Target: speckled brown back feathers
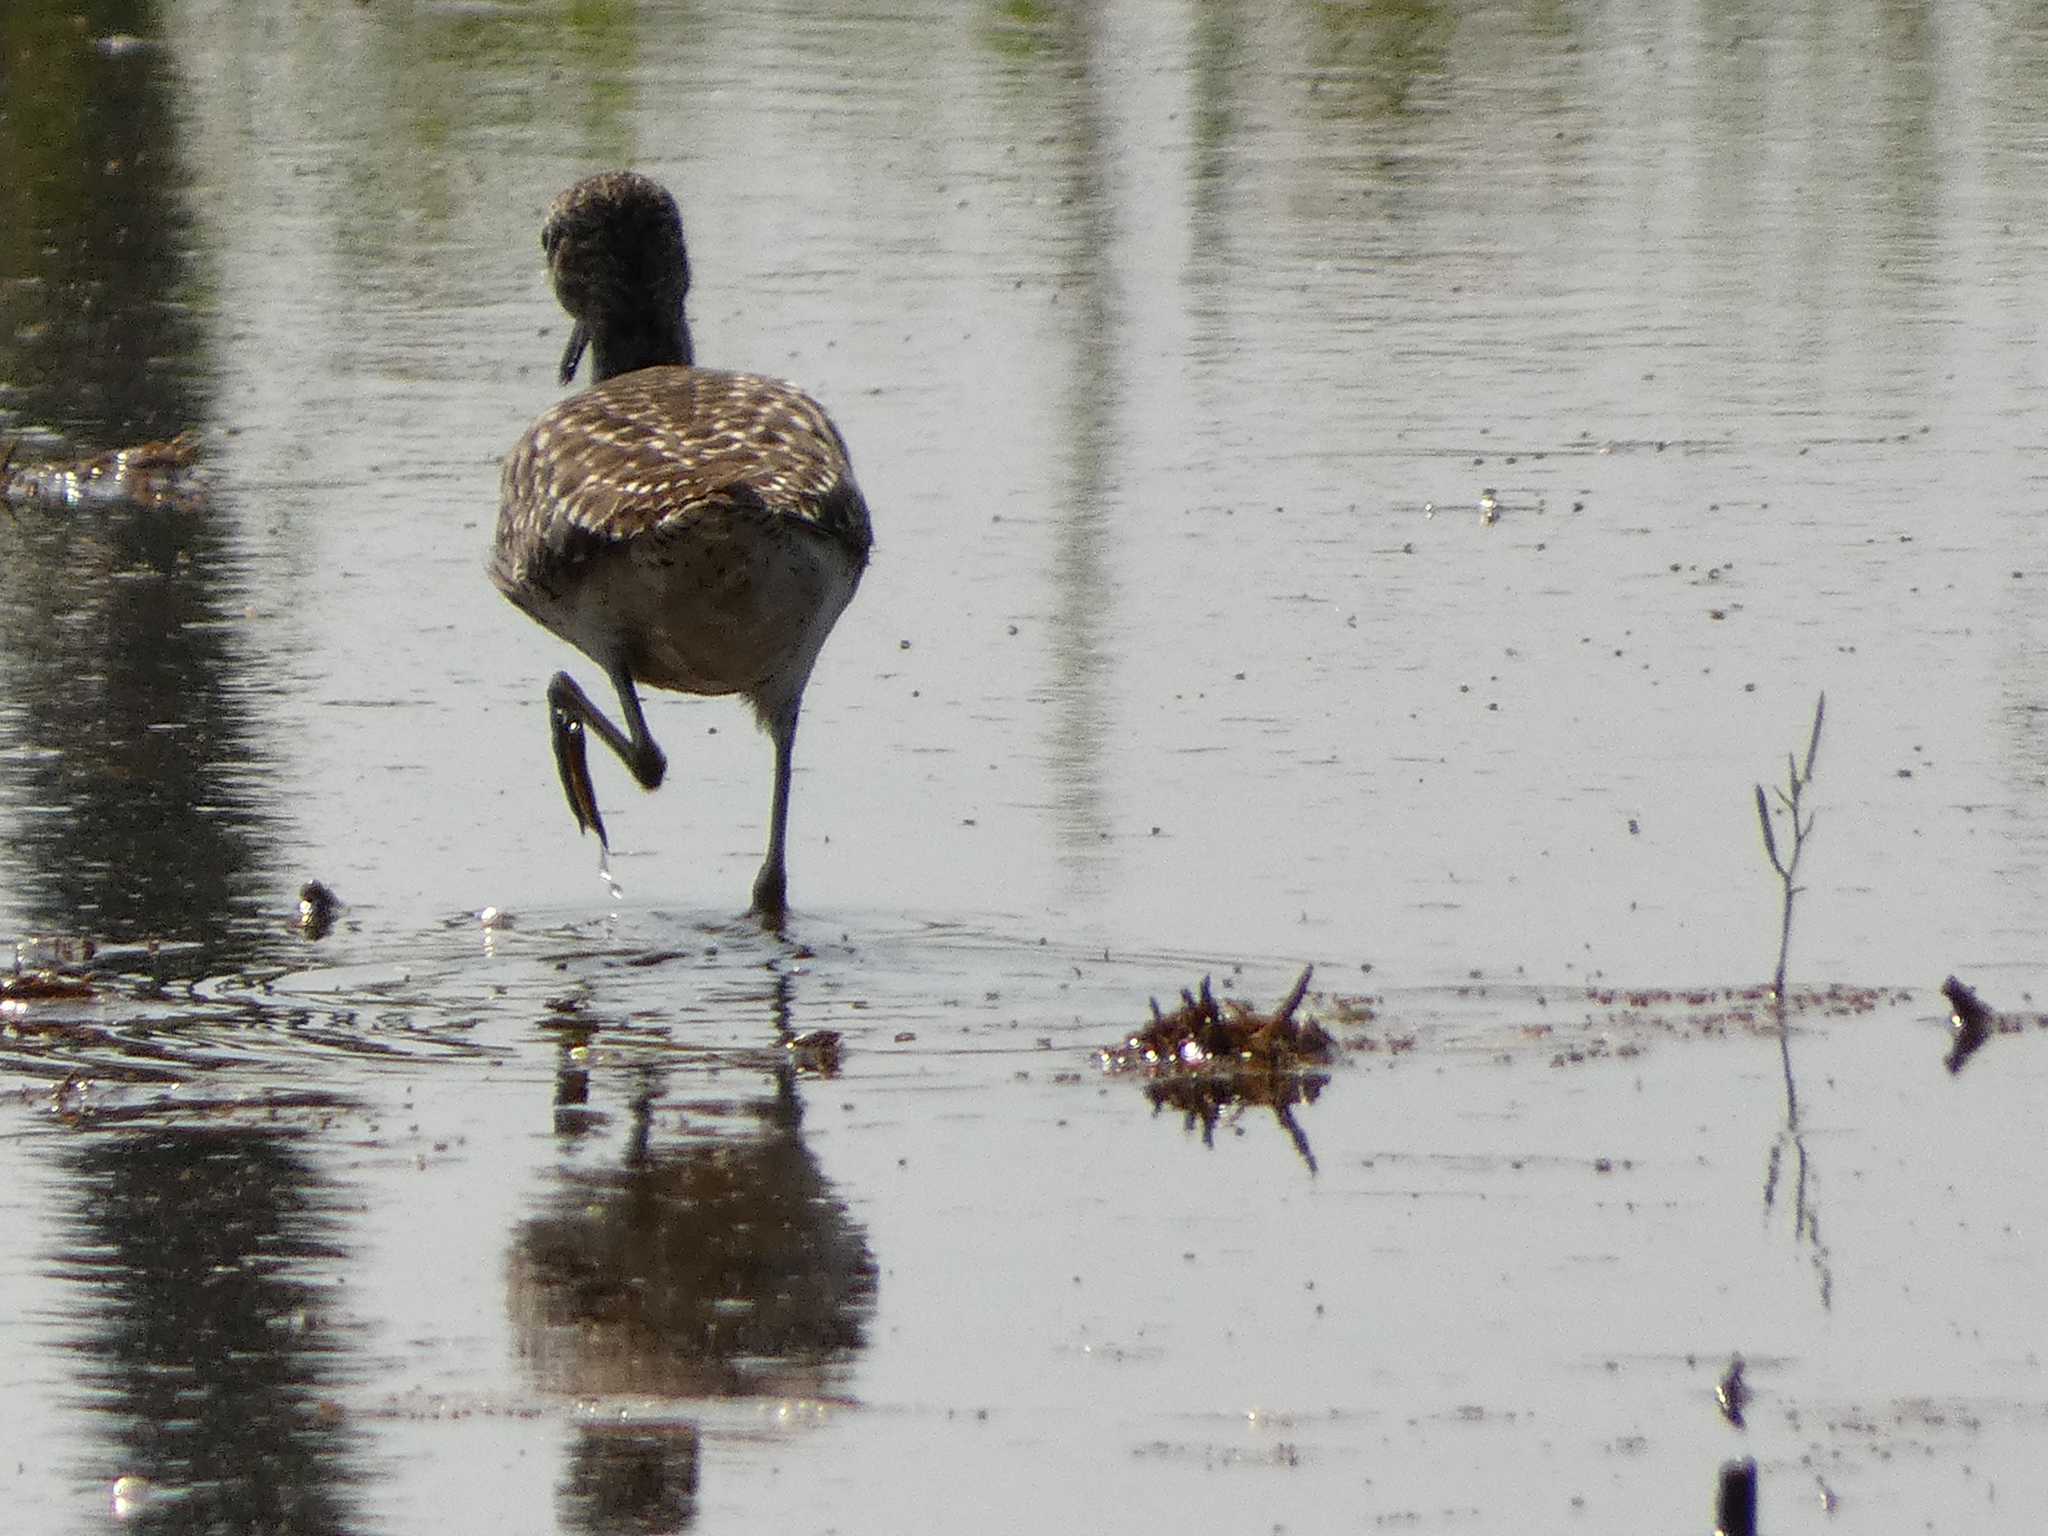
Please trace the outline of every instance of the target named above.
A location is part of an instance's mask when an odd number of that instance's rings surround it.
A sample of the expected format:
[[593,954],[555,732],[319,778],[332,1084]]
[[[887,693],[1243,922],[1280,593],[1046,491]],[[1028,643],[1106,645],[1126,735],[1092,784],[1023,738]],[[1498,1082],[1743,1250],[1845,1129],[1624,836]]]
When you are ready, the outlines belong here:
[[570,570],[608,548],[715,514],[738,510],[786,519],[792,536],[813,532],[836,540],[864,567],[872,541],[867,509],[853,478],[844,442],[820,406],[791,385],[758,376],[697,368],[658,367],[625,374],[562,401],[539,418],[505,461],[492,577],[516,602],[525,588],[553,589]]

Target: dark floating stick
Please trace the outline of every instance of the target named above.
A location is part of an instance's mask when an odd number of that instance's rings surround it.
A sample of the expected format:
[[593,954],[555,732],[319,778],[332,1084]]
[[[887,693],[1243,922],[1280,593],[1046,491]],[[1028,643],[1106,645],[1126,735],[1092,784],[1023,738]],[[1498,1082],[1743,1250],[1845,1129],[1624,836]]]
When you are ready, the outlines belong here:
[[1734,1428],[1746,1429],[1745,1410],[1750,1394],[1744,1378],[1745,1362],[1739,1353],[1732,1357],[1730,1363],[1717,1384],[1716,1398],[1723,1416]]
[[1951,1005],[1952,1044],[1944,1064],[1951,1075],[1958,1073],[1971,1056],[1986,1042],[1991,1032],[1996,1015],[1969,987],[1951,974],[1940,989]]
[[1758,1486],[1758,1469],[1753,1457],[1724,1463],[1720,1471],[1716,1519],[1716,1536],[1756,1536],[1756,1521]]

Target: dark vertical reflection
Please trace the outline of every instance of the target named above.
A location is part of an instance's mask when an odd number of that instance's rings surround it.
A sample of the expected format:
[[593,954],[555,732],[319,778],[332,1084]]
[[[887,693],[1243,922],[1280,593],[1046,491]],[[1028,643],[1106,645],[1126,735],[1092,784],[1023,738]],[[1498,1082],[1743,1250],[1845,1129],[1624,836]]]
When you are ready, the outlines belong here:
[[325,1184],[290,1142],[271,1132],[163,1128],[140,1134],[82,1138],[70,1158],[70,1182],[81,1194],[55,1266],[67,1290],[82,1383],[108,1442],[81,1449],[84,1476],[110,1487],[120,1477],[148,1480],[147,1528],[155,1532],[329,1532],[352,1528],[350,1488],[358,1477],[352,1436],[325,1395],[338,1384],[342,1343],[305,1271],[339,1257]]
[[[802,1136],[803,1106],[793,1060],[777,1047],[765,1071],[766,1091],[733,1093],[732,1080],[748,1072],[645,1059],[630,1070],[628,1107],[614,1160],[605,1152],[604,1073],[593,1084],[589,1051],[605,1046],[603,1025],[584,1019],[555,1027],[561,1049],[552,1116],[564,1160],[556,1193],[514,1236],[507,1287],[521,1354],[533,1384],[552,1395],[681,1399],[754,1395],[829,1396],[865,1343],[878,1269],[863,1232],[828,1182]],[[699,1462],[695,1426],[637,1419],[629,1426],[594,1424],[577,1435],[556,1493],[563,1528],[596,1536],[678,1531],[696,1520]],[[792,980],[785,974],[765,1000],[781,1041],[791,1039]],[[610,1052],[633,1049],[623,1037]]]
[[[259,931],[268,849],[246,659],[232,622],[244,604],[225,513],[216,505],[191,511],[25,506],[5,520],[0,580],[0,779],[9,832],[0,842],[1,923],[53,932],[198,941],[188,965],[214,970],[246,958]],[[319,1181],[288,1140],[274,1133],[168,1128],[80,1139],[69,1170],[75,1205],[54,1257],[92,1432],[76,1453],[89,1480],[139,1479],[164,1493],[146,1505],[152,1531],[339,1531],[350,1526],[348,1438],[324,1395],[337,1375],[336,1345],[298,1266],[334,1256]],[[135,0],[9,0],[0,23],[0,438],[23,437],[22,456],[54,460],[210,426],[205,291],[185,217],[174,97],[152,7]]]
[[[1235,4],[1217,0],[1198,7],[1193,22],[1191,63],[1192,119],[1190,183],[1190,218],[1195,252],[1209,254],[1211,260],[1196,259],[1190,274],[1200,300],[1213,300],[1215,284],[1200,281],[1217,278],[1227,263],[1228,249],[1221,244],[1228,234],[1228,182],[1232,150],[1241,128],[1232,82],[1244,51],[1244,18]],[[1210,312],[1198,306],[1198,315]]]
[[1066,380],[1067,454],[1065,485],[1054,510],[1052,661],[1054,685],[1049,752],[1061,860],[1077,896],[1099,891],[1110,825],[1102,786],[1110,660],[1103,634],[1114,596],[1109,564],[1111,508],[1118,489],[1114,481],[1115,416],[1125,391],[1117,354],[1119,321],[1112,265],[1115,233],[1108,176],[1113,149],[1106,117],[1098,6],[1088,4],[1054,7],[1012,0],[998,7],[991,30],[1006,64],[997,86],[1018,138],[1037,138],[1052,124],[1059,141],[1047,152],[1062,183],[1055,198],[1066,225],[1051,232],[1058,252],[1058,311],[1072,364],[1052,375]]
[[[1461,21],[1453,7],[1434,0],[1309,0],[1306,114],[1314,154],[1295,170],[1294,199],[1300,218],[1300,256],[1325,256],[1335,249],[1347,260],[1394,268],[1416,262],[1415,226],[1422,207],[1431,200],[1431,184],[1460,169],[1462,155],[1486,156],[1484,131],[1461,147],[1463,132],[1446,104],[1457,78],[1453,52]],[[1339,326],[1357,323],[1357,316],[1332,316]],[[1497,173],[1481,168],[1465,172],[1482,178]],[[1231,337],[1226,346],[1242,346],[1242,337]]]
[[12,0],[0,13],[0,193],[0,374],[9,421],[110,447],[129,440],[168,436],[196,421],[201,327],[190,309],[189,246],[176,157],[177,129],[161,50],[131,44],[155,31],[153,8],[141,0],[106,0],[80,5],[44,0]]
[[695,1524],[700,1457],[698,1435],[693,1425],[580,1424],[571,1450],[570,1465],[559,1491],[562,1526],[566,1531],[597,1536],[667,1536]]
[[[388,294],[387,302],[442,308],[478,303],[476,271],[461,260],[421,260],[422,251],[447,238],[461,211],[474,199],[476,169],[467,146],[494,123],[530,127],[538,114],[555,126],[568,177],[590,170],[638,163],[637,127],[643,48],[638,5],[629,0],[571,0],[567,5],[524,9],[451,5],[396,9],[366,36],[379,79],[370,117],[379,148],[352,163],[346,194],[336,206],[330,232],[346,291]],[[266,67],[269,21],[252,10],[238,56],[253,71]],[[534,185],[536,243],[540,208],[558,188]],[[694,18],[664,15],[663,28],[683,28]],[[535,58],[551,61],[545,75],[536,79]],[[535,243],[532,271],[537,282],[543,271]]]
[[[11,921],[37,929],[200,941],[200,963],[218,968],[254,931],[269,854],[245,656],[231,621],[243,605],[225,514],[218,505],[192,512],[24,507],[7,528],[7,558],[0,565],[0,790],[12,815],[3,864]],[[151,7],[136,0],[105,0],[85,6],[14,2],[0,21],[0,375],[0,435],[26,434],[24,457],[59,457],[206,428],[210,412],[201,284],[185,219],[171,83]]]
[[1239,76],[1244,73],[1245,27],[1257,23],[1228,0],[1200,5],[1193,18],[1191,58],[1192,130],[1190,145],[1188,307],[1191,326],[1191,385],[1206,423],[1224,414],[1230,383],[1228,367],[1240,354],[1231,328],[1232,278],[1245,253],[1238,248],[1233,217],[1233,158],[1242,135],[1241,112],[1236,99]]
[[[1986,232],[2039,228],[2048,168],[2048,136],[2042,133],[2044,81],[2048,81],[2048,13],[2016,11],[1990,37],[1984,143],[1986,205],[1974,255],[2000,338],[1993,368],[1979,382],[1995,398],[2005,398],[2019,434],[2033,440],[2048,412],[2048,374],[2041,366],[2048,324],[2039,301],[2039,257],[2032,240],[1984,239]],[[2048,611],[2034,582],[2002,581],[1995,625],[2009,658],[2001,668],[2002,769],[2013,790],[2008,826],[2001,840],[2017,890],[2037,891],[2048,860],[2048,743]],[[2048,530],[2037,512],[2048,478],[2037,462],[2016,494],[2003,499],[2000,534],[2015,568],[2038,569],[2048,561]],[[2036,909],[2029,920],[2039,929],[2039,903],[2010,903]]]
[[[1318,118],[1341,128],[1354,128],[1427,109],[1428,103],[1416,100],[1419,87],[1443,77],[1460,20],[1451,7],[1431,0],[1313,0],[1309,8],[1313,25],[1309,64],[1315,88],[1309,100]],[[1337,169],[1353,173],[1366,169],[1374,146],[1369,138],[1354,139],[1353,157],[1334,155]]]
[[[793,1070],[785,1063],[771,1074],[766,1094],[694,1102],[680,1118],[664,1072],[650,1066],[640,1068],[618,1165],[579,1160],[565,1164],[551,1208],[523,1225],[514,1242],[511,1293],[522,1354],[537,1386],[562,1395],[645,1394],[667,1397],[823,1394],[851,1355],[863,1347],[877,1273],[863,1233],[827,1181],[801,1134],[802,1107]],[[566,1145],[594,1151],[581,1127],[561,1130]],[[657,1115],[669,1127],[685,1120],[689,1129],[668,1135],[657,1132]]]
[[[1193,394],[1201,406],[1203,428],[1227,445],[1239,434],[1248,391],[1256,410],[1269,386],[1248,376],[1274,333],[1273,305],[1286,299],[1265,274],[1276,263],[1309,263],[1383,274],[1413,261],[1419,184],[1442,158],[1443,105],[1459,18],[1439,0],[1301,0],[1284,14],[1293,49],[1269,41],[1280,19],[1270,8],[1234,0],[1205,0],[1193,12],[1188,284]],[[1314,332],[1298,340],[1305,353],[1349,349],[1362,360],[1380,355],[1377,318],[1358,303],[1367,288],[1350,281],[1332,289]],[[1278,165],[1262,147],[1270,135],[1300,133],[1303,151]],[[1285,188],[1287,216],[1277,221],[1254,210],[1275,183]],[[1382,434],[1378,422],[1361,420],[1355,428],[1368,443]]]

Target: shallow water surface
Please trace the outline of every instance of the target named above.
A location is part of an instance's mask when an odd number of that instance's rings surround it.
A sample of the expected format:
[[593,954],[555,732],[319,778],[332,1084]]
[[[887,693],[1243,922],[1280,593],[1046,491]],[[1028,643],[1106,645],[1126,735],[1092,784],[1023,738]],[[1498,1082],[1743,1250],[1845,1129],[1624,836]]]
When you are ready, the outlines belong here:
[[[0,519],[0,923],[23,959],[3,1016],[1,1406],[19,1434],[7,1491],[19,1528],[331,1531],[1007,1530],[1710,1529],[1719,1464],[1758,1459],[1766,1529],[2033,1530],[2048,1499],[2036,1165],[2048,807],[2042,549],[2044,28],[2026,9],[1280,6],[284,6],[118,1],[0,19],[0,435],[42,466],[196,431],[206,494],[172,506],[22,502]],[[554,782],[541,689],[571,657],[483,579],[501,453],[550,400],[564,332],[536,248],[540,210],[575,176],[622,163],[669,183],[689,228],[702,360],[797,378],[833,410],[875,513],[877,558],[814,676],[798,750],[787,933],[740,917],[767,818],[769,747],[730,701],[649,700],[671,775],[652,797],[596,764],[622,896],[608,892]],[[1277,1085],[1105,1072],[1099,1055],[1200,981],[1269,1008],[1305,966],[1337,1056]],[[1769,996],[1780,896],[1756,834],[1755,784],[1780,784],[1825,692],[1782,1041]],[[1961,1073],[1942,1071],[1951,971],[2005,1012]],[[330,932],[295,923],[299,886],[317,877],[344,901]],[[1738,1428],[1714,1396],[1737,1353],[1753,1398]]]

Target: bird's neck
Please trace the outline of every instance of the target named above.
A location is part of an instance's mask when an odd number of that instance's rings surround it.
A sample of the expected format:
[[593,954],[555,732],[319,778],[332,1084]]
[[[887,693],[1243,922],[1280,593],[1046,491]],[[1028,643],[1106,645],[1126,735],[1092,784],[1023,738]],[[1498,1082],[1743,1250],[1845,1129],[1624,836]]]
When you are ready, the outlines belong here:
[[653,366],[694,364],[693,347],[687,323],[680,312],[673,315],[649,314],[611,318],[591,336],[592,380],[597,383],[618,375]]

